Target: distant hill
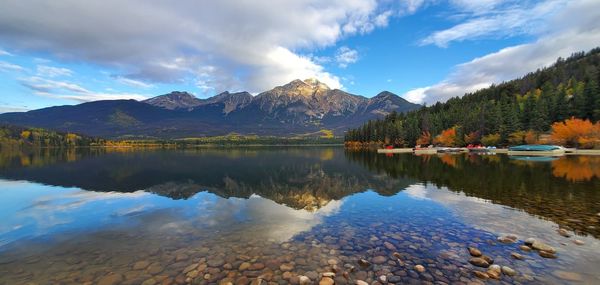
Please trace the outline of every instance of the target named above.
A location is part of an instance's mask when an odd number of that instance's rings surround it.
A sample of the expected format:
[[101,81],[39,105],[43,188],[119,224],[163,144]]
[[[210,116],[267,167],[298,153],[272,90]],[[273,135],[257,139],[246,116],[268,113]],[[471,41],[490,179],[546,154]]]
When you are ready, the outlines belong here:
[[338,89],[332,89],[315,79],[294,81],[254,96],[247,92],[230,93],[224,92],[206,99],[200,99],[186,92],[173,92],[142,101],[130,100],[114,100],[90,102],[72,106],[59,106],[24,112],[0,114],[0,123],[43,128],[109,138],[133,137],[176,138],[223,135],[233,132],[243,134],[290,136],[317,133],[323,129],[331,130],[335,135],[341,135],[346,129],[357,126],[371,119],[381,118],[393,112],[406,112],[420,108],[420,105],[411,103],[392,93],[385,91],[372,98],[350,94]]

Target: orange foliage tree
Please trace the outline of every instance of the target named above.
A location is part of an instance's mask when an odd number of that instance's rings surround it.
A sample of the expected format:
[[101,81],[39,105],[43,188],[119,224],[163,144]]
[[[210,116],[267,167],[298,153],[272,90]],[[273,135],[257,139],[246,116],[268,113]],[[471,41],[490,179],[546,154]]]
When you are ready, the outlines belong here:
[[464,135],[464,142],[467,144],[475,144],[479,142],[480,140],[480,133],[479,131],[475,131],[468,134],[469,135]]
[[551,140],[556,143],[569,146],[589,148],[600,148],[600,123],[593,124],[588,119],[584,120],[572,117],[562,122],[557,122],[552,125]]
[[431,144],[431,136],[430,132],[426,131],[424,131],[421,136],[417,139],[416,144],[419,145],[427,145]]
[[443,131],[435,138],[434,143],[439,144],[446,146],[456,146],[457,142],[456,130],[457,126],[450,128]]

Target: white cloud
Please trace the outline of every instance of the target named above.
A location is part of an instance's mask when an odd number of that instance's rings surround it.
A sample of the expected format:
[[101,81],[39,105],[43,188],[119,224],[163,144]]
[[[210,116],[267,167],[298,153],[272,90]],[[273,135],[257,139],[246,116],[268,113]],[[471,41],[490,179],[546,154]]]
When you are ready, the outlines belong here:
[[4,50],[0,49],[0,56],[12,56],[12,54]]
[[403,95],[408,101],[430,104],[484,88],[492,84],[517,78],[535,70],[554,63],[558,57],[566,57],[575,52],[588,50],[598,46],[600,42],[600,28],[597,24],[600,20],[600,2],[591,0],[585,0],[569,3],[561,12],[546,20],[547,32],[541,35],[539,39],[531,43],[509,47],[457,66],[452,74],[442,81],[431,86],[414,89]]
[[120,76],[118,76],[114,79],[118,82],[132,87],[141,88],[149,88],[153,87],[153,85],[141,81],[128,78]]
[[71,76],[73,73],[73,71],[69,69],[60,67],[56,67],[44,65],[38,65],[37,68],[37,73],[39,76],[54,77],[58,77]]
[[132,99],[139,100],[143,100],[149,97],[146,95],[131,93],[114,93],[94,92],[74,83],[64,81],[60,81],[43,78],[36,76],[31,77],[23,78],[19,79],[22,85],[30,89],[36,95],[54,98],[58,98],[78,101],[83,102],[102,100]]
[[25,68],[21,67],[23,66],[18,65],[3,61],[0,61],[0,71],[9,72],[16,72],[14,71],[20,72],[25,71]]
[[355,63],[359,58],[358,51],[350,48],[346,46],[341,46],[337,51],[335,57],[336,61],[341,68],[345,68],[350,64]]
[[498,6],[502,1],[491,0],[487,1],[471,1],[459,0],[452,3],[468,14],[468,19],[448,29],[437,31],[420,41],[420,45],[425,45],[434,44],[440,47],[446,47],[452,42],[477,39],[486,37],[493,38],[500,38],[524,34],[533,34],[539,32],[543,23],[555,13],[561,10],[569,2],[565,0],[536,1],[534,2],[523,1],[519,4]]
[[[194,1],[190,0],[178,1],[177,5],[165,0],[152,1],[136,0],[127,1],[109,0],[90,3],[71,0],[49,2],[41,0],[33,0],[24,6],[20,0],[5,0],[0,11],[0,40],[11,48],[26,51],[46,51],[61,60],[92,63],[118,70],[119,75],[131,79],[153,82],[194,82],[200,77],[204,80],[208,79],[216,90],[235,89],[246,89],[251,92],[262,91],[285,82],[290,79],[314,77],[333,86],[341,86],[337,77],[327,72],[316,62],[307,57],[301,56],[302,52],[333,45],[341,38],[356,34],[367,33],[376,28],[386,26],[393,13],[375,0],[341,0],[325,1],[311,0],[289,1]],[[201,76],[203,66],[214,66],[218,67]],[[276,58],[291,59],[277,62]]]

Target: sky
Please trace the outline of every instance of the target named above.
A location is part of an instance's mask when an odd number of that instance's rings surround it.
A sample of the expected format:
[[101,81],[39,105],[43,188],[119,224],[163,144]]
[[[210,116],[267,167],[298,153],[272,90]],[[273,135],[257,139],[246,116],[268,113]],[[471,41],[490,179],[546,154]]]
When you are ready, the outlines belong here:
[[558,58],[600,46],[600,0],[446,0],[304,0],[286,1],[256,0],[179,0],[126,0],[81,1],[77,0],[3,0],[0,11],[0,113],[110,99],[143,99],[175,91],[187,91],[203,99],[225,91],[246,91],[257,94],[296,79],[316,78],[330,86],[370,98],[385,89],[416,103],[430,104],[521,76],[553,63]]

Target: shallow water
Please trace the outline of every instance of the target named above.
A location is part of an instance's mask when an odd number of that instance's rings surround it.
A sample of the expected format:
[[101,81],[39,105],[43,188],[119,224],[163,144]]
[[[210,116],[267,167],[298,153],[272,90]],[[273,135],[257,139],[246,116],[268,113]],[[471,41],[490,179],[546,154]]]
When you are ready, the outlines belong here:
[[[0,284],[164,284],[259,283],[298,283],[301,274],[318,283],[322,272],[336,271],[335,284],[354,284],[356,279],[372,283],[384,276],[389,283],[413,283],[464,284],[482,282],[516,284],[600,284],[600,157],[578,156],[542,160],[514,159],[507,156],[455,154],[424,156],[408,154],[388,156],[365,152],[347,152],[342,148],[256,148],[187,150],[46,150],[30,153],[0,152]],[[467,247],[476,247],[497,264],[515,269],[516,276],[502,275],[500,281],[480,280],[473,272],[487,269],[471,265]],[[556,258],[543,258],[535,250],[527,252],[518,248],[530,236],[556,248]],[[502,243],[496,239],[509,234],[517,235],[516,242]],[[511,253],[521,253],[523,261],[511,257]],[[370,261],[369,266],[360,266],[359,259]],[[414,265],[422,265],[425,270],[418,272]]]

